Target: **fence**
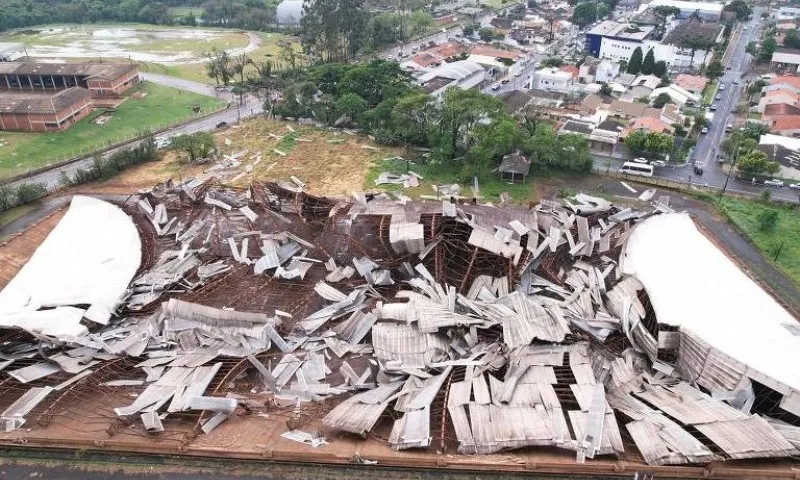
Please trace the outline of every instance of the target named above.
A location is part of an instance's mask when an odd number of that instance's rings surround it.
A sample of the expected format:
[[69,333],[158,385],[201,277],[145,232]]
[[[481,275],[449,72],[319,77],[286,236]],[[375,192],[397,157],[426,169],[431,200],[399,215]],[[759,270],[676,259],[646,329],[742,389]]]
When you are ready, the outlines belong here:
[[131,142],[143,139],[195,121],[204,119],[228,109],[231,105],[227,105],[200,115],[192,115],[180,120],[159,126],[155,126],[148,129],[135,132],[105,141],[89,146],[79,148],[71,154],[60,157],[54,157],[54,161],[42,167],[30,170],[12,177],[0,179],[0,186],[14,183],[54,169],[60,168],[88,157],[104,153],[108,151],[125,145]]

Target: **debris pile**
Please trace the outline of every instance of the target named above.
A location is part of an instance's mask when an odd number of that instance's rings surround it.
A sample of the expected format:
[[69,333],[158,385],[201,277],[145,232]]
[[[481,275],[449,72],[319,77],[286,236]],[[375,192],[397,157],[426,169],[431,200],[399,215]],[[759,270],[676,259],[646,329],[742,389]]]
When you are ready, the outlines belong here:
[[[114,415],[157,437],[193,420],[195,434],[207,434],[227,420],[269,411],[315,412],[326,432],[308,433],[292,423],[281,437],[320,448],[343,433],[381,436],[395,449],[430,448],[467,454],[486,454],[524,447],[555,447],[571,451],[579,463],[606,454],[656,465],[794,455],[800,425],[789,416],[771,415],[757,407],[760,393],[729,381],[718,381],[720,388],[701,390],[679,360],[685,334],[658,323],[643,284],[621,269],[621,253],[636,225],[655,215],[671,214],[668,197],[660,197],[647,211],[616,205],[604,199],[581,194],[562,202],[547,200],[532,208],[502,208],[445,202],[414,202],[356,195],[357,202],[314,197],[305,193],[300,179],[288,183],[255,183],[245,189],[232,189],[211,181],[169,185],[135,196],[124,207],[136,221],[143,240],[143,262],[107,325],[94,326],[82,335],[48,335],[34,329],[8,330],[1,345],[3,383],[12,387],[0,418],[5,432],[17,430],[34,414],[74,406],[82,391],[127,392],[128,396],[109,393]],[[380,176],[379,182],[407,183],[418,176]],[[458,195],[455,185],[444,196]],[[72,396],[59,394],[67,386]]]

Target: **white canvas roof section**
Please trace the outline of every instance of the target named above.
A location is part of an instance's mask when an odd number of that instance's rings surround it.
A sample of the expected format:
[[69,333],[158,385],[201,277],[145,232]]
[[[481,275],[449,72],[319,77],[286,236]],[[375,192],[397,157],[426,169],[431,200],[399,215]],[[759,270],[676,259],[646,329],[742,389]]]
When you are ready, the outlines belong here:
[[141,257],[141,244],[138,232],[131,218],[113,204],[89,197],[75,196],[66,214],[35,252],[31,258],[0,294],[0,326],[14,326],[46,334],[59,335],[85,333],[85,328],[75,321],[76,316],[66,316],[59,320],[40,322],[31,313],[42,307],[54,307],[89,304],[93,311],[113,312],[138,268]]
[[697,229],[687,214],[663,214],[649,218],[637,226],[629,238],[622,261],[622,268],[625,273],[636,276],[646,288],[659,323],[682,327],[681,331],[689,331],[715,349],[747,366],[747,376],[755,379],[786,395],[800,389],[800,371],[796,367],[800,362],[800,338],[791,334],[783,325],[796,323],[795,319],[768,294],[749,278],[704,236]]

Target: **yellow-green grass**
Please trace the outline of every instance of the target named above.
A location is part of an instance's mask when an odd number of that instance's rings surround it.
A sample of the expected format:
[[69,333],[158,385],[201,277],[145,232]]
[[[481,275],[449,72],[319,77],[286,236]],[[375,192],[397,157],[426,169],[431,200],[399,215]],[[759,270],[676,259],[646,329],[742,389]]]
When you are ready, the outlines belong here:
[[4,227],[8,225],[18,219],[37,209],[39,206],[39,202],[34,202],[16,207],[1,213],[0,214],[0,228]]
[[[779,270],[783,271],[796,285],[800,285],[800,212],[796,207],[768,205],[754,201],[729,198],[724,198],[721,202],[720,206],[731,220]],[[758,214],[770,209],[778,211],[778,221],[774,231],[764,231],[759,228]]]
[[173,18],[177,18],[186,17],[192,14],[197,18],[198,18],[202,15],[204,11],[202,7],[170,7],[168,10],[168,14]]
[[[0,138],[9,145],[0,147],[0,178],[8,178],[97,149],[144,132],[157,130],[220,108],[225,104],[218,99],[149,83],[144,83],[128,92],[128,99],[116,108],[109,120],[102,125],[98,125],[93,121],[104,111],[98,110],[63,132],[51,133],[20,133],[0,132]],[[201,110],[199,114],[192,113],[192,105],[199,105]]]
[[[412,198],[418,198],[422,195],[437,195],[433,185],[447,185],[455,183],[461,185],[461,195],[467,197],[472,195],[472,180],[460,179],[456,173],[428,167],[427,165],[421,165],[409,164],[410,170],[424,177],[419,186],[412,188],[403,188],[402,185],[388,184],[376,186],[374,182],[383,171],[399,174],[405,173],[407,165],[405,160],[391,159],[383,159],[372,164],[364,183],[364,189],[369,190],[397,190]],[[501,180],[493,175],[479,181],[479,194],[483,202],[499,203],[501,193],[508,193],[512,201],[519,203],[525,203],[536,199],[536,191],[530,175],[525,183],[511,183]]]

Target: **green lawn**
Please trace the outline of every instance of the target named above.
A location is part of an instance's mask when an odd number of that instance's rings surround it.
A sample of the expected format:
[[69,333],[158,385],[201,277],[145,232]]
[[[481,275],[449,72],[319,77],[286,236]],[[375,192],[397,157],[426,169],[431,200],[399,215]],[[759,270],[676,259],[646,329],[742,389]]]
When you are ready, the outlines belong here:
[[[800,211],[795,207],[766,205],[753,201],[726,198],[721,201],[721,206],[735,225],[745,233],[766,257],[798,285],[800,285]],[[758,214],[769,209],[776,209],[779,213],[779,219],[776,229],[770,233],[759,230]]]
[[192,111],[192,105],[199,105],[201,109],[200,115],[221,108],[225,103],[218,99],[149,83],[144,83],[128,92],[128,99],[124,102],[112,113],[112,117],[101,126],[93,121],[104,112],[97,110],[77,124],[62,132],[37,134],[0,132],[0,141],[5,145],[0,148],[0,178],[7,178],[75,156],[82,152],[94,150],[148,130],[153,131],[196,116]]
[[716,91],[717,93],[718,83],[715,81],[708,84],[705,89],[703,93],[703,100],[704,104],[713,104],[715,99]]
[[[436,195],[433,185],[443,185],[456,183],[461,186],[461,195],[469,198],[472,194],[471,186],[473,181],[459,181],[457,174],[443,172],[425,165],[410,165],[410,170],[424,177],[419,187],[405,189],[400,185],[388,184],[375,186],[375,179],[384,171],[401,174],[406,172],[406,162],[402,160],[383,160],[374,163],[367,175],[364,187],[368,190],[397,190],[410,197],[417,198],[421,195]],[[510,195],[512,200],[517,203],[525,203],[534,199],[535,190],[530,175],[527,182],[513,184],[501,181],[493,175],[479,182],[480,194],[484,202],[490,201],[496,204],[500,201],[500,194],[506,192]]]
[[169,7],[168,12],[169,16],[173,18],[179,18],[186,17],[192,14],[199,19],[204,11],[202,7]]

